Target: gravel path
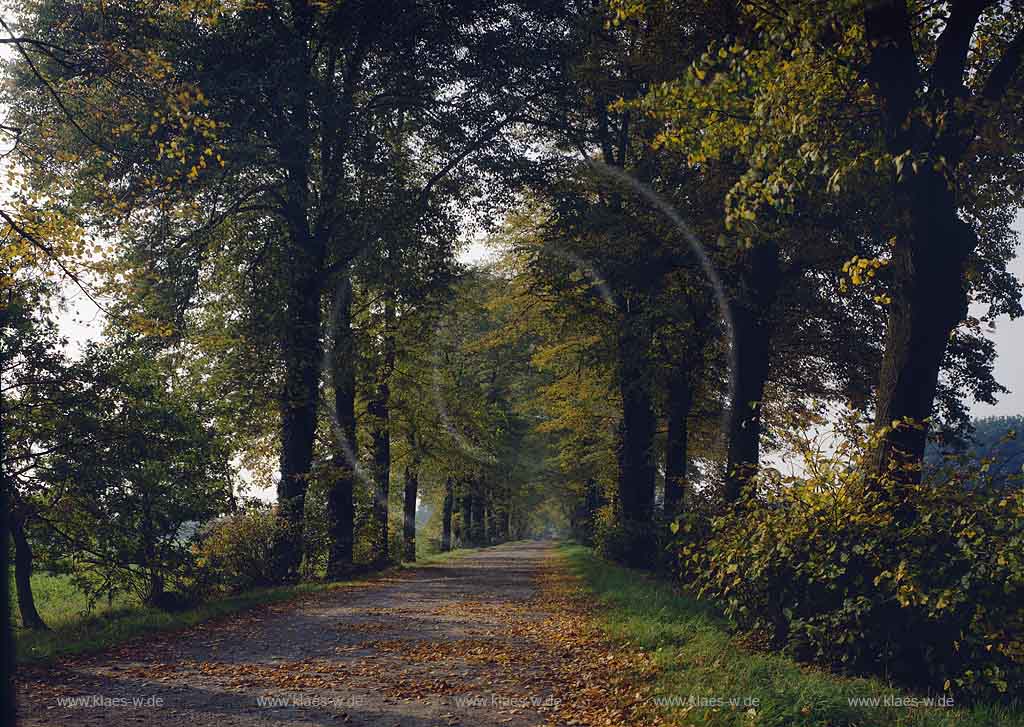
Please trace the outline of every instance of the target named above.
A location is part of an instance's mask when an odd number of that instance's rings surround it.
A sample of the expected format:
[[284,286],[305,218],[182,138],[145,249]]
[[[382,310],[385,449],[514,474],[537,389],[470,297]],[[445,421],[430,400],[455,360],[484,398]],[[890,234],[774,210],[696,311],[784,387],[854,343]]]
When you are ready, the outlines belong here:
[[22,671],[19,681],[19,709],[23,725],[215,725],[219,727],[287,725],[370,725],[381,727],[536,725],[564,723],[564,658],[551,631],[554,604],[545,603],[538,584],[552,545],[535,541],[502,545],[451,561],[343,587],[295,602],[265,607],[179,633],[137,642],[111,652],[69,660],[50,668]]

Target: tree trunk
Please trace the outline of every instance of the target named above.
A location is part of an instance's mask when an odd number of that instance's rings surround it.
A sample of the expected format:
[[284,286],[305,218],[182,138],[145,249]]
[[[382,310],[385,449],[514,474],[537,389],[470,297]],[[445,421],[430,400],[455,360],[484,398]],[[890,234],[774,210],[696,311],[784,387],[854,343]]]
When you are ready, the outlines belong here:
[[688,463],[688,419],[692,402],[692,391],[687,372],[677,371],[669,384],[668,399],[668,427],[666,447],[665,493],[664,504],[665,515],[672,519],[680,513],[684,497]]
[[[387,425],[385,424],[372,433],[374,484],[374,490],[372,508],[373,532],[372,539],[372,561],[376,567],[382,567],[390,560],[389,547],[389,509],[390,487],[390,438]],[[371,405],[378,413],[382,407],[378,402],[377,406]]]
[[626,317],[619,338],[619,354],[618,370],[619,386],[622,399],[622,416],[619,433],[618,470],[618,492],[622,516],[625,521],[646,522],[651,518],[655,491],[656,469],[653,457],[653,448],[655,429],[655,416],[649,388],[649,372],[647,368],[647,337],[641,333],[642,326]]
[[404,495],[403,544],[404,550],[403,557],[405,561],[411,562],[416,560],[416,510],[418,490],[418,474],[414,466],[407,466],[405,470]]
[[285,175],[281,209],[286,227],[283,315],[279,331],[284,373],[279,399],[280,417],[280,477],[277,490],[277,515],[281,525],[275,537],[274,564],[283,581],[298,578],[303,555],[305,498],[311,473],[317,417],[322,352],[320,343],[322,314],[323,268],[327,238],[313,231],[311,189],[313,153],[310,133],[311,69],[307,39],[303,33],[296,33],[284,41],[291,45],[299,72],[292,73],[279,89],[277,98],[291,110],[286,133],[272,134],[269,141],[277,150]]
[[511,503],[510,501],[502,512],[501,525],[501,529],[503,542],[508,542],[512,540],[511,519]]
[[941,174],[923,169],[901,185],[896,198],[907,211],[905,232],[897,237],[891,264],[892,294],[876,404],[876,426],[881,427],[909,419],[912,424],[896,427],[885,435],[876,454],[876,474],[892,478],[896,483],[909,484],[918,482],[938,378],[951,333],[968,313],[968,294],[965,273],[966,263],[977,241],[974,231],[957,216],[953,196]]
[[521,539],[524,535],[525,531],[525,525],[523,521],[522,513],[512,505],[510,505],[509,519],[510,521],[510,531],[512,539],[515,540]]
[[501,506],[496,502],[492,502],[488,522],[488,542],[492,545],[502,542],[499,523],[500,519]]
[[959,164],[975,138],[980,108],[1002,102],[1021,64],[1020,38],[1009,46],[971,100],[973,83],[966,83],[968,57],[975,28],[989,3],[958,3],[952,10],[926,75],[914,46],[912,20],[905,3],[871,3],[864,6],[866,39],[872,48],[868,74],[878,106],[887,149],[894,157],[912,153],[911,159],[925,157],[924,165],[905,158],[895,183],[895,217],[897,232],[891,263],[891,302],[876,403],[876,426],[882,428],[901,423],[885,432],[875,460],[876,483],[891,479],[898,487],[918,482],[937,383],[951,333],[967,314],[969,295],[966,267],[978,240],[972,228],[959,218],[956,185],[970,181],[956,178]]
[[312,464],[321,359],[320,335],[321,315],[321,292],[318,275],[306,273],[290,283],[287,298],[282,340],[282,351],[284,362],[284,384],[280,397],[281,431],[280,478],[277,489],[278,513],[282,526],[275,545],[276,559],[283,580],[291,580],[297,577],[303,554],[303,526],[305,499]]
[[483,545],[489,545],[493,543],[494,529],[493,516],[494,518],[493,503],[485,496],[484,501],[483,521],[484,525],[483,532]]
[[33,630],[48,630],[47,626],[37,611],[31,585],[31,579],[33,555],[24,527],[24,519],[11,511],[9,518],[11,533],[15,548],[15,580],[19,610],[21,615],[22,624],[25,628]]
[[478,547],[486,544],[486,530],[484,516],[486,504],[485,502],[483,481],[479,478],[474,478],[471,485],[473,492],[471,512],[471,522],[469,539],[472,546]]
[[473,503],[473,493],[471,487],[471,478],[466,478],[461,482],[462,494],[460,501],[460,534],[459,532],[460,547],[469,547],[471,542]]
[[759,445],[764,388],[769,372],[771,328],[771,310],[775,301],[780,283],[779,254],[777,244],[763,243],[752,249],[746,263],[741,285],[743,289],[737,294],[732,306],[734,359],[736,368],[729,413],[729,437],[724,497],[727,502],[736,502],[744,493],[747,483],[757,472],[759,465]]
[[441,548],[441,552],[447,552],[451,550],[452,538],[452,517],[454,502],[454,484],[451,476],[448,476],[446,480],[442,516],[442,525]]
[[353,496],[356,473],[356,438],[354,340],[351,327],[352,285],[347,276],[339,284],[333,310],[332,384],[334,389],[334,403],[335,413],[333,433],[334,437],[332,463],[333,481],[327,494],[328,546],[327,576],[331,579],[342,579],[352,570],[355,514]]
[[389,541],[389,512],[391,456],[389,411],[390,407],[390,379],[394,368],[396,355],[393,327],[395,313],[392,292],[388,291],[385,301],[382,360],[375,395],[368,405],[368,412],[373,423],[372,442],[375,490],[372,511],[374,526],[373,561],[378,568],[390,562]]
[[492,544],[500,544],[509,540],[506,525],[506,515],[508,511],[509,504],[510,490],[507,485],[502,485],[492,499],[492,509],[491,518],[489,522],[489,533]]
[[148,594],[145,600],[148,605],[164,610],[168,609],[167,605],[168,601],[165,589],[165,582],[163,577],[157,568],[150,568],[149,579]]
[[[7,529],[11,528],[10,515],[15,506],[13,478],[9,476],[10,469],[8,460],[9,452],[7,437],[9,426],[9,407],[1,385],[0,388],[0,542],[3,546],[0,550],[0,573],[4,573],[8,579],[4,583],[5,587],[0,592],[9,605],[9,584],[10,552],[7,537]],[[0,666],[6,674],[13,675],[15,665],[14,661],[15,645],[12,618],[2,618],[2,644],[0,644]],[[0,679],[0,722],[12,725],[16,724],[17,714],[13,678]],[[6,325],[11,306],[0,306],[0,325]],[[0,368],[6,367],[8,362],[0,359]],[[7,296],[12,294],[8,289]]]
[[163,608],[165,601],[165,583],[161,572],[157,549],[157,541],[153,519],[151,502],[148,493],[144,493],[142,504],[142,516],[140,526],[140,533],[142,537],[142,560],[140,564],[144,570],[148,572],[148,589],[144,600],[146,604],[158,608]]

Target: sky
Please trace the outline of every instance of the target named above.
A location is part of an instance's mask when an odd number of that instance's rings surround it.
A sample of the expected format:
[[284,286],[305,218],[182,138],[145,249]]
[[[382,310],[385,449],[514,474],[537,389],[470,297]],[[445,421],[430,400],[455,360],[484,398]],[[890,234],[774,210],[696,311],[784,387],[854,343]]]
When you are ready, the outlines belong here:
[[[1024,317],[1011,321],[1006,315],[996,319],[996,330],[988,336],[995,342],[997,357],[995,364],[995,379],[1009,389],[1010,393],[1003,395],[994,406],[975,402],[969,409],[974,417],[1024,415]],[[1019,280],[1024,281],[1024,257],[1020,256],[1024,249],[1018,246],[1018,255],[1012,262],[1009,268]],[[1018,214],[1015,227],[1024,245],[1024,212]],[[970,313],[977,315],[984,312],[983,307],[975,307]]]

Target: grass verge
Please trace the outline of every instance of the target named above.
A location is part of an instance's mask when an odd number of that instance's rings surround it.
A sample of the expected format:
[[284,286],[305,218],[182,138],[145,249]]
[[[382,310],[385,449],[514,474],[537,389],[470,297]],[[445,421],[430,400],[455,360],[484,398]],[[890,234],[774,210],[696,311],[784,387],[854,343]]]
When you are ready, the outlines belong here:
[[[209,601],[183,612],[169,613],[127,601],[116,601],[111,605],[101,604],[90,614],[84,614],[86,603],[84,595],[73,586],[68,576],[55,576],[39,573],[33,575],[33,588],[38,610],[52,630],[37,632],[15,627],[16,660],[17,664],[45,664],[59,657],[101,651],[147,634],[181,630],[203,622],[241,612],[263,605],[292,600],[365,581],[404,569],[443,563],[462,557],[479,549],[468,548],[421,557],[414,563],[409,563],[349,581],[329,583],[314,582],[252,590],[241,594]],[[12,617],[16,617],[17,607],[12,594]]]
[[753,652],[739,645],[710,605],[682,594],[672,585],[602,561],[590,549],[574,545],[561,545],[558,554],[600,605],[601,625],[612,639],[652,652],[659,671],[653,691],[655,704],[674,724],[741,727],[1024,727],[1024,713],[1018,705],[937,706],[938,695],[912,694],[877,679],[852,678],[801,665],[779,654]]

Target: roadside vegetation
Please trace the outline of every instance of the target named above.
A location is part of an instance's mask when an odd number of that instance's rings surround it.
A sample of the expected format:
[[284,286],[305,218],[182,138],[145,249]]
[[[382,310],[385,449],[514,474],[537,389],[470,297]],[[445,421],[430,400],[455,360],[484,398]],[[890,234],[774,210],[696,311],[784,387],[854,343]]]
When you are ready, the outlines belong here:
[[[673,724],[739,727],[754,724],[764,727],[866,727],[1013,727],[1024,724],[1024,711],[1019,703],[1007,706],[981,704],[940,706],[949,697],[938,690],[914,691],[880,678],[854,678],[811,667],[737,638],[715,604],[682,592],[676,584],[619,566],[609,565],[584,546],[562,545],[558,556],[602,606],[596,612],[607,634],[626,649],[641,649],[653,655],[657,669],[652,700]],[[877,700],[879,706],[864,706],[863,700]],[[893,703],[918,706],[886,706],[885,698]]]

